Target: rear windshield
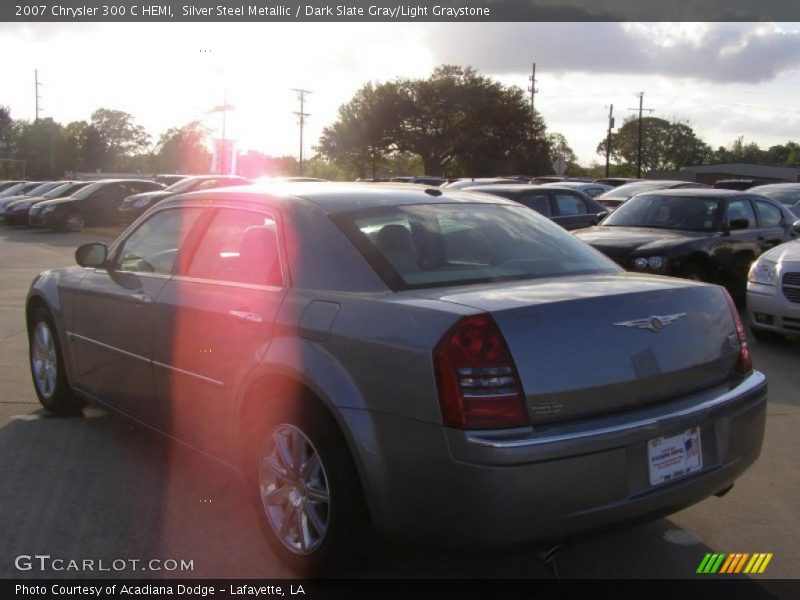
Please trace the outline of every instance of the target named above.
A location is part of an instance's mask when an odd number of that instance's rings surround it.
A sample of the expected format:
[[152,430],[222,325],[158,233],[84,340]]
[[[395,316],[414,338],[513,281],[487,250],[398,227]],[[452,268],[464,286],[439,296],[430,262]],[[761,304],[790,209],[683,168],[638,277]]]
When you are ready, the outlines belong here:
[[545,218],[523,206],[465,203],[461,204],[433,204],[385,207],[335,217],[336,222],[392,289],[407,289],[596,273],[617,272],[619,267]]
[[777,189],[771,190],[757,190],[751,188],[751,191],[770,198],[786,206],[791,206],[800,203],[800,189],[786,190]]
[[710,231],[714,230],[719,208],[719,203],[717,199],[705,197],[671,196],[652,194],[643,194],[630,199],[621,206],[602,222],[603,226],[643,227],[652,228],[697,231]]

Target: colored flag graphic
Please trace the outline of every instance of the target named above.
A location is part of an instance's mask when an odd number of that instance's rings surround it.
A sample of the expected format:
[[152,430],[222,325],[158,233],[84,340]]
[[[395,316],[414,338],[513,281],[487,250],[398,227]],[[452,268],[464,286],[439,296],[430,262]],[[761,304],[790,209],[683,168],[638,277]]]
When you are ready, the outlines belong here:
[[773,553],[756,553],[752,554],[746,553],[706,553],[695,573],[702,574],[737,574],[741,573],[748,574],[763,574],[767,566],[773,557]]

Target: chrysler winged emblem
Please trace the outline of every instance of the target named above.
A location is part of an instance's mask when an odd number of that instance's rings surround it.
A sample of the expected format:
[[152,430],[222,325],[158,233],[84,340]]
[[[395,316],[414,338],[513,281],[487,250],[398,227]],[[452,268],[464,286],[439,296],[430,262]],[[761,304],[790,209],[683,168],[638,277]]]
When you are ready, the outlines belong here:
[[670,315],[656,315],[641,319],[614,323],[615,326],[622,326],[648,330],[655,333],[660,332],[664,327],[673,323],[688,313],[679,313]]

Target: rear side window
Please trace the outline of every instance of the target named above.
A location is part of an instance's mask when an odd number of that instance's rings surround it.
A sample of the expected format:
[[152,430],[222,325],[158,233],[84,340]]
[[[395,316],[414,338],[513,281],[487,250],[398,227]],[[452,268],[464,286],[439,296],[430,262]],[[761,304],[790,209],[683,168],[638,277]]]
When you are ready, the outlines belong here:
[[564,216],[570,216],[586,214],[587,210],[582,200],[575,196],[567,194],[557,194],[555,197],[559,215]]
[[144,273],[171,274],[179,250],[201,212],[199,208],[163,210],[154,214],[146,220],[125,240],[117,253],[117,270]]
[[760,226],[765,227],[772,227],[780,225],[782,218],[782,214],[779,209],[763,201],[756,200],[755,203],[757,213]]
[[405,289],[606,272],[616,272],[620,269],[601,254],[584,244],[550,221],[522,206],[460,203],[382,207],[363,212],[338,215],[334,220],[392,289]]
[[282,287],[283,280],[279,254],[279,245],[276,223],[273,217],[254,211],[227,209],[221,209],[217,213],[204,233],[185,274],[190,277],[234,283]]

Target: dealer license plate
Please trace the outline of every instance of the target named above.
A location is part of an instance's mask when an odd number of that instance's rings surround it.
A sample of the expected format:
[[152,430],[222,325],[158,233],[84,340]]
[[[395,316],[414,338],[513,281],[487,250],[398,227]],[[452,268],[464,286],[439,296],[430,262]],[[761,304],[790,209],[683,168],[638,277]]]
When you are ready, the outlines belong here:
[[702,453],[699,427],[695,427],[675,436],[656,438],[648,441],[648,456],[650,485],[656,485],[677,479],[702,468]]

